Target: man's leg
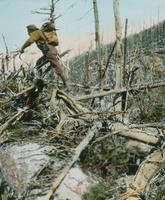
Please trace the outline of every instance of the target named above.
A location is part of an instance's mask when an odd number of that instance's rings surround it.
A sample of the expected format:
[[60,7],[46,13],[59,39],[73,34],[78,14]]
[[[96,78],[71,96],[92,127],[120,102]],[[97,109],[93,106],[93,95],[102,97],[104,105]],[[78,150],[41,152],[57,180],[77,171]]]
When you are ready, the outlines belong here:
[[43,56],[39,58],[36,63],[36,66],[35,66],[38,72],[38,76],[41,77],[42,77],[42,66],[48,63],[49,62],[47,58],[44,56]]
[[52,47],[51,46],[47,55],[48,58],[51,64],[51,65],[53,68],[56,74],[62,79],[64,86],[65,88],[67,85],[67,78],[64,72],[64,66],[59,62],[58,57],[58,53],[56,48]]

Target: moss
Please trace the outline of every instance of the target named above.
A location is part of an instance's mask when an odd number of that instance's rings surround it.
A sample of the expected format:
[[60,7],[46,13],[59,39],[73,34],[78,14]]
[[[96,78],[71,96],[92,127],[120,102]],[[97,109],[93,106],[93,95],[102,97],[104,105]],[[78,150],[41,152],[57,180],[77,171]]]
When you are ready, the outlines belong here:
[[108,197],[110,196],[110,192],[109,191],[110,185],[106,184],[108,183],[102,182],[100,182],[96,184],[92,186],[91,186],[87,192],[83,194],[82,199],[83,200],[104,200]]
[[24,138],[26,136],[25,133],[24,126],[19,122],[17,123],[11,127],[9,131],[11,132],[10,135],[10,137],[15,138]]
[[9,131],[10,132],[9,139],[11,138],[14,139],[18,139],[16,138],[20,139],[29,138],[32,136],[36,136],[37,134],[37,137],[39,132],[37,128],[33,127],[29,127],[28,125],[24,125],[20,122],[18,122],[10,128]]
[[150,118],[154,120],[155,121],[161,121],[164,117],[165,119],[165,105],[161,104],[156,104],[158,105],[153,106],[153,108],[150,115]]
[[8,82],[8,86],[13,92],[18,93],[18,82],[17,84],[16,80],[12,79]]
[[[90,147],[83,152],[80,157],[80,163],[82,167],[83,168],[88,170],[95,174],[100,175],[104,178],[107,176],[111,176],[116,177],[120,174],[129,172],[128,171],[129,153],[126,149],[124,149],[122,145],[117,147],[113,144],[112,139],[109,140],[101,142],[103,143],[98,143],[91,147]],[[123,145],[124,144],[123,142],[126,140],[122,140]]]
[[143,123],[147,122],[145,123],[150,122],[157,122],[161,121],[165,119],[165,105],[161,104],[157,104],[155,105],[154,105],[150,107],[150,111],[146,113],[145,112],[141,112],[137,118],[137,120],[143,122]]

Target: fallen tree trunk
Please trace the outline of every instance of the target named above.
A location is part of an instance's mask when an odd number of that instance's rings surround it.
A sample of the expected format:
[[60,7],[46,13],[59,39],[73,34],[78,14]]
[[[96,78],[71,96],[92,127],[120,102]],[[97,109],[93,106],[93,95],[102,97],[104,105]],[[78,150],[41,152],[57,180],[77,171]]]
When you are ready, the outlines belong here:
[[133,86],[128,88],[114,89],[107,92],[101,92],[93,94],[81,96],[76,98],[76,100],[80,101],[83,100],[88,100],[93,98],[106,96],[110,95],[115,94],[126,92],[135,91],[154,88],[165,86],[165,82],[163,80],[162,82],[154,83],[144,84],[146,85]]
[[0,127],[0,135],[2,135],[2,134],[15,120],[23,115],[29,108],[30,107],[25,107],[19,111],[13,116],[2,125]]
[[89,143],[92,139],[94,136],[97,129],[97,124],[93,126],[88,132],[86,136],[77,147],[75,150],[75,152],[73,156],[57,177],[53,183],[51,188],[47,195],[46,196],[45,200],[50,200],[53,196],[53,195],[60,184],[65,177],[68,173],[70,169],[79,158],[79,157],[83,150],[87,147]]
[[149,127],[160,128],[165,129],[165,124],[163,123],[155,122],[155,123],[141,124],[134,124],[129,127],[130,128],[145,128]]
[[159,139],[160,138],[156,135],[150,134],[145,131],[143,131],[136,129],[130,129],[126,126],[123,125],[119,123],[114,123],[116,124],[113,124],[112,130],[116,132],[118,132],[119,135],[133,139],[140,141],[144,143],[151,144],[157,144]]
[[34,103],[38,97],[44,86],[44,84],[42,80],[38,79],[35,83],[34,86],[32,86],[21,92],[16,95],[17,97],[23,94],[28,92],[27,97],[27,99],[25,103],[25,106],[13,116],[2,125],[0,127],[0,135],[2,135],[2,134],[15,120],[23,115]]
[[117,134],[124,137],[140,141],[141,142],[148,144],[155,145],[158,143],[159,139],[160,138],[156,135],[154,135],[147,133],[147,132],[136,129],[130,129],[126,126],[121,124],[122,123],[117,123],[113,124],[112,128],[112,132],[107,134],[108,135],[105,135],[96,139],[93,143],[94,144],[104,140],[109,137],[110,137],[115,134]]
[[24,90],[23,90],[15,95],[3,101],[0,101],[0,106],[1,106],[17,98],[26,93],[30,91],[34,88],[35,88],[35,86],[31,86],[29,87]]
[[79,113],[85,113],[83,112],[89,113],[90,111],[86,108],[80,105],[80,104],[73,100],[73,98],[69,97],[66,93],[60,90],[54,90],[52,96],[50,104],[51,104],[55,109],[56,105],[55,99],[59,100],[59,99],[63,101],[65,104],[68,111],[70,115],[70,116],[79,115],[76,117],[80,117],[82,119],[88,119],[90,116],[90,114],[87,114],[84,116]]
[[120,196],[118,200],[139,200],[140,196],[140,194],[145,193],[145,191],[150,181],[154,176],[155,174],[160,168],[165,166],[165,151],[164,149],[162,153],[160,150],[156,150],[156,151],[149,155],[145,161],[140,165],[139,169],[136,174],[133,181],[132,185],[130,187],[127,192],[121,195]]

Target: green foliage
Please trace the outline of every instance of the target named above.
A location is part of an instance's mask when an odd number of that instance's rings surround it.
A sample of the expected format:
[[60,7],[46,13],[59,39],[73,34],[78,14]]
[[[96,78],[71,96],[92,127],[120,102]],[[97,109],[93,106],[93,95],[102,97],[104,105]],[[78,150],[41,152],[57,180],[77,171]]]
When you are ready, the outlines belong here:
[[15,139],[19,138],[18,139],[30,138],[32,136],[38,136],[39,132],[40,131],[36,128],[31,126],[30,128],[28,125],[24,125],[20,122],[17,122],[15,125],[11,126],[10,130],[9,128],[10,133],[9,138]]
[[38,120],[40,121],[43,120],[43,112],[42,112],[44,108],[43,107],[42,105],[39,105],[35,107],[35,110],[33,110],[33,117]]
[[165,200],[165,187],[163,186],[162,186],[159,191],[157,195],[156,200]]
[[13,92],[17,93],[18,91],[18,85],[16,80],[12,79],[8,82],[8,86]]
[[15,138],[22,138],[26,137],[25,132],[25,127],[19,122],[17,123],[10,128],[11,133],[10,136],[10,137]]
[[92,186],[91,186],[87,192],[83,194],[82,200],[105,200],[109,195],[109,193],[110,185],[104,182],[100,182],[96,184]]
[[114,145],[111,139],[96,144],[91,147],[90,147],[83,152],[80,158],[82,167],[83,168],[87,169],[96,174],[98,174],[102,176],[103,178],[110,175],[110,176],[117,177],[119,173],[120,174],[128,172],[128,166],[129,156],[129,152],[122,147],[124,146],[122,146],[124,143],[121,145],[120,146],[119,143],[117,148],[115,144]]
[[132,110],[137,109],[139,110],[138,114],[135,114],[133,111],[132,114],[130,116],[131,121],[132,121],[136,123],[143,123],[156,122],[160,122],[165,120],[165,103],[164,99],[165,95],[165,89],[163,88],[161,89],[154,89],[151,91],[144,92],[140,92],[136,95],[135,95],[129,103],[129,108]]
[[165,105],[161,104],[156,104],[158,105],[154,105],[153,108],[149,117],[150,120],[155,121],[161,121],[164,117],[165,119]]

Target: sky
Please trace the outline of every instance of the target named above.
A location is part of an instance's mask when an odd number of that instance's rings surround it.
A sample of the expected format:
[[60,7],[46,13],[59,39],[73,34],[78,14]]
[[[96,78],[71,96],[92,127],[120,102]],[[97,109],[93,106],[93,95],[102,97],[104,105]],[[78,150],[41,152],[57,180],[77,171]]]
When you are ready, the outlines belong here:
[[[57,33],[60,39],[59,51],[64,51],[68,49],[73,49],[73,54],[77,54],[94,47],[94,16],[92,8],[93,5],[92,0],[60,0],[56,6],[56,16],[61,15],[56,21],[56,27],[59,29]],[[21,47],[21,46],[25,41],[28,38],[26,30],[26,26],[29,24],[35,24],[40,27],[46,19],[45,15],[32,14],[32,11],[39,10],[48,6],[51,0],[0,0],[0,52],[4,51],[5,47],[2,37],[2,33],[5,36],[6,42],[10,50],[15,50]],[[122,26],[124,34],[124,23],[126,18],[128,18],[128,30],[129,34],[133,33],[148,27],[156,23],[165,19],[165,0],[120,0],[120,6]],[[98,0],[98,6],[100,22],[101,39],[103,43],[108,43],[114,40],[114,26],[113,5],[112,7],[113,0]]]

